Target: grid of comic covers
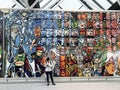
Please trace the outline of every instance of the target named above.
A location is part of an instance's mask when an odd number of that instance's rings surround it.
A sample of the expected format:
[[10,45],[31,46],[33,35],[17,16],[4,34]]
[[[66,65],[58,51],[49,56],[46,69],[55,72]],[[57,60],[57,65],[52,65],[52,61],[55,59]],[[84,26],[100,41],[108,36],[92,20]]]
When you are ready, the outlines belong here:
[[[86,12],[74,11],[63,11],[41,10],[1,10],[0,13],[0,52],[1,56],[0,57],[1,62],[0,62],[3,67],[2,62],[4,62],[4,69],[0,68],[3,70],[4,74],[3,76],[8,77],[42,77],[45,72],[45,68],[46,58],[48,57],[56,62],[53,72],[55,77],[80,77],[103,76],[120,76],[120,11],[90,11]],[[5,56],[1,53],[4,48]]]

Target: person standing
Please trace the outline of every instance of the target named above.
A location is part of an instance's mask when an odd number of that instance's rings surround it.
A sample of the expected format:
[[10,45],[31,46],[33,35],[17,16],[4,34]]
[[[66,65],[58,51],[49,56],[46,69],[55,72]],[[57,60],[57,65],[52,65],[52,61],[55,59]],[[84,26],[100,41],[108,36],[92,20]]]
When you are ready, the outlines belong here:
[[49,76],[51,79],[52,85],[56,85],[54,82],[52,71],[53,71],[55,65],[55,61],[50,59],[51,58],[47,57],[46,60],[45,70],[47,79],[47,86],[49,86]]

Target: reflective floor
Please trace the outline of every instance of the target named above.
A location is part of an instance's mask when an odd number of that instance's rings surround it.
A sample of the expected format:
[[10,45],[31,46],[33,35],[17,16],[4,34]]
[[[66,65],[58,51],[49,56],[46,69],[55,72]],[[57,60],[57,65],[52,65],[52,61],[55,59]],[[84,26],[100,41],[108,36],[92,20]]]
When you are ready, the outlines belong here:
[[56,83],[56,84],[55,86],[50,84],[49,86],[46,86],[46,83],[12,83],[4,84],[0,84],[0,90],[75,90],[73,89],[78,90],[120,90],[120,81],[118,82],[119,81],[114,82],[116,81],[112,82],[108,82],[104,81],[106,82],[81,82],[77,83],[79,82],[75,83]]
[[24,79],[18,78],[20,79],[0,79],[0,90],[120,90],[120,78],[93,78],[95,79],[91,78],[81,78],[83,79],[79,78],[54,78],[56,83],[56,85],[55,86],[50,83],[50,84],[48,87],[44,78],[43,79],[39,78],[30,78],[32,79],[22,78]]

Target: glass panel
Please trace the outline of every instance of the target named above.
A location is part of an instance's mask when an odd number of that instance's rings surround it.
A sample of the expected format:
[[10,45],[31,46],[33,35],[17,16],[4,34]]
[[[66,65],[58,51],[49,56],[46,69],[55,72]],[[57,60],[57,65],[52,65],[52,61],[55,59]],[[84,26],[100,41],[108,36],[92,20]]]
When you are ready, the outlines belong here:
[[42,0],[42,2],[40,2],[40,7],[42,7],[50,1],[51,0]]
[[87,2],[93,9],[94,10],[103,10],[91,0],[87,0]]
[[107,0],[96,0],[103,8],[108,9],[111,5]]
[[63,8],[61,7],[57,6],[52,8],[55,10],[61,10]]
[[73,0],[67,1],[69,0],[64,0],[61,4],[60,2],[60,6],[64,9],[73,10],[74,9],[78,10],[82,5],[78,0]]
[[40,3],[40,7],[45,9],[49,9],[50,7],[56,3],[56,0],[44,0]]
[[88,10],[88,8],[84,6],[83,6],[78,10]]
[[110,0],[114,3],[118,0]]
[[11,8],[15,3],[11,0],[0,0],[0,8]]

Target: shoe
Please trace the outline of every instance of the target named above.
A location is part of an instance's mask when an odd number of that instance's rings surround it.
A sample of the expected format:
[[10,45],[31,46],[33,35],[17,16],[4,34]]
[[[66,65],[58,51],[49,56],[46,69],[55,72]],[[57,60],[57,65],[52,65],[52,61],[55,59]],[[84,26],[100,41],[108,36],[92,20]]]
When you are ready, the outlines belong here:
[[52,85],[57,85],[54,83],[52,83]]
[[49,86],[49,83],[46,85]]

